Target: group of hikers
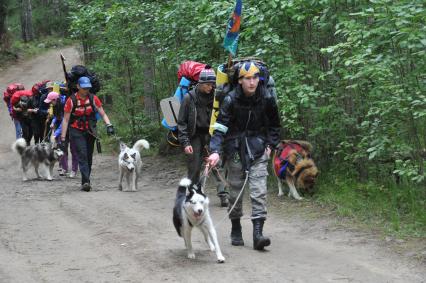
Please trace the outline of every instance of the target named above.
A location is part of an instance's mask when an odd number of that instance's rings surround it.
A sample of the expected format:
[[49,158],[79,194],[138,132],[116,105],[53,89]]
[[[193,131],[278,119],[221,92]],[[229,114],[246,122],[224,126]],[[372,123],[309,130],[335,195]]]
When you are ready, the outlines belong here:
[[[177,126],[179,142],[187,156],[187,175],[195,185],[201,182],[201,169],[204,161],[211,168],[220,167],[215,171],[221,180],[218,190],[222,206],[227,206],[232,224],[231,233],[231,244],[237,246],[244,245],[240,220],[243,214],[242,203],[242,196],[237,197],[244,186],[248,184],[252,208],[251,219],[253,223],[253,247],[257,250],[262,250],[271,243],[269,238],[263,235],[263,226],[267,216],[267,165],[272,151],[280,141],[280,120],[275,95],[269,87],[270,77],[258,62],[247,60],[240,63],[236,69],[232,88],[221,97],[216,87],[216,75],[213,69],[207,66],[200,73],[195,86],[183,99],[178,116]],[[91,191],[90,177],[95,140],[97,139],[96,120],[102,118],[107,126],[107,133],[114,136],[114,129],[97,96],[92,93],[92,82],[90,77],[83,76],[77,79],[74,90],[69,84],[46,81],[37,84],[30,90],[24,90],[21,84],[10,85],[5,93],[4,98],[15,126],[17,139],[22,136],[29,146],[33,137],[35,143],[41,143],[53,135],[65,154],[60,163],[60,175],[75,176],[79,167],[81,175],[81,191]],[[214,125],[210,125],[215,95],[220,99],[220,110]],[[69,146],[71,150],[72,165],[69,171],[67,154]],[[54,91],[55,86],[60,91]],[[212,126],[214,130],[208,133]]]
[[[50,142],[54,139],[59,148],[63,151],[64,155],[59,161],[59,175],[74,178],[79,170],[81,175],[81,191],[91,191],[90,178],[94,145],[97,138],[96,123],[97,119],[102,118],[107,126],[107,134],[114,135],[114,129],[108,117],[102,107],[102,103],[98,97],[90,92],[92,88],[92,83],[89,77],[80,76],[73,87],[69,84],[64,82],[43,81],[35,84],[27,91],[22,83],[14,83],[9,85],[3,95],[4,100],[15,127],[16,139],[24,138],[29,147],[33,139],[35,144]],[[68,148],[72,157],[70,169],[68,165]]]

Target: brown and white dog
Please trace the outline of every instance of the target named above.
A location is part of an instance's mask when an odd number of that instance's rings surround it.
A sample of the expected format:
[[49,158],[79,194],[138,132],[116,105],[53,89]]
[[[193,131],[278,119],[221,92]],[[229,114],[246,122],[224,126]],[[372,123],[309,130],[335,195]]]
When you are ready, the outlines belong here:
[[318,169],[311,157],[312,145],[306,141],[292,140],[282,140],[275,152],[274,151],[273,162],[274,172],[277,178],[279,191],[278,196],[283,196],[282,182],[286,182],[289,188],[289,197],[291,196],[297,200],[301,200],[302,198],[296,189],[302,189],[308,193],[313,193],[314,186],[318,173]]

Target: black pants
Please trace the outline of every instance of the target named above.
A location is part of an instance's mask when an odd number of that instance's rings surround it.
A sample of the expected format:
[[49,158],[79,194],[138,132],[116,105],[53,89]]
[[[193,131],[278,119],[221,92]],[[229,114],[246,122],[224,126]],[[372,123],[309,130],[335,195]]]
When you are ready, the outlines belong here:
[[40,143],[43,141],[44,137],[45,124],[46,120],[45,118],[36,117],[36,118],[31,119],[31,125],[34,137],[35,144]]
[[190,140],[193,150],[193,154],[189,154],[187,160],[187,172],[188,177],[192,182],[193,184],[197,184],[200,179],[201,168],[203,161],[204,157],[206,157],[207,153],[204,146],[208,145],[210,138],[209,134],[197,134]]
[[81,184],[90,183],[90,177],[92,164],[92,160],[95,140],[95,138],[88,132],[69,127],[69,135],[70,139],[75,143],[77,154],[80,172],[82,177]]
[[20,119],[20,122],[22,130],[22,135],[23,137],[26,141],[27,145],[30,145],[32,137],[33,137],[33,132],[31,122],[32,121],[28,118],[22,118],[24,119]]

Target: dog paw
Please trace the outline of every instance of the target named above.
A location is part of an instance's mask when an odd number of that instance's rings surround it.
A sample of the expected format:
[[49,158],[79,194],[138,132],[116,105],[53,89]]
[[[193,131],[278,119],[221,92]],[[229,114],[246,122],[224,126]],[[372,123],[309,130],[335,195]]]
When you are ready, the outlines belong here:
[[51,181],[53,181],[53,178],[49,177],[51,178],[46,178],[46,180]]
[[280,194],[279,192],[277,196],[280,197],[284,195],[281,191]]
[[195,254],[193,253],[188,253],[187,257],[190,259],[195,259]]
[[217,263],[224,263],[225,262],[225,258],[223,256],[219,256],[217,259]]
[[24,182],[29,180],[27,179],[29,178],[24,177],[23,179],[22,177],[22,181],[24,181]]

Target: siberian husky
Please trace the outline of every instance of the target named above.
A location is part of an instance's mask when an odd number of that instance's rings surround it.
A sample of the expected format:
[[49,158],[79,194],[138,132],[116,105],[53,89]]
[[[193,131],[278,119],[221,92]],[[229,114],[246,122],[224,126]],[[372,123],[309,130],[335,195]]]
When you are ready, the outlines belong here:
[[191,185],[191,180],[185,178],[180,181],[179,187],[177,191],[174,209],[173,210],[173,222],[179,236],[184,238],[185,245],[187,250],[187,257],[194,260],[195,256],[192,247],[191,235],[193,227],[197,227],[201,230],[208,245],[211,251],[215,251],[218,263],[224,263],[225,259],[221,252],[217,237],[216,232],[209,214],[209,199],[202,191],[202,190],[195,185]]
[[38,178],[43,178],[39,173],[40,164],[44,168],[45,174],[41,174],[48,180],[53,180],[53,168],[55,164],[64,154],[62,150],[56,147],[56,144],[50,143],[41,143],[33,145],[28,146],[24,138],[20,138],[13,143],[12,148],[13,151],[19,153],[21,160],[23,172],[23,179],[24,181],[28,180],[27,173],[30,163],[34,166],[36,174]]
[[149,149],[149,144],[147,140],[141,139],[134,144],[132,148],[126,147],[128,146],[120,141],[120,152],[118,160],[119,168],[119,190],[123,190],[122,182],[124,177],[126,178],[127,189],[123,191],[137,191],[137,183],[140,173],[142,165],[142,161],[140,155],[140,149]]

